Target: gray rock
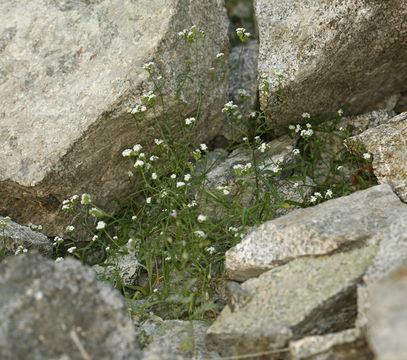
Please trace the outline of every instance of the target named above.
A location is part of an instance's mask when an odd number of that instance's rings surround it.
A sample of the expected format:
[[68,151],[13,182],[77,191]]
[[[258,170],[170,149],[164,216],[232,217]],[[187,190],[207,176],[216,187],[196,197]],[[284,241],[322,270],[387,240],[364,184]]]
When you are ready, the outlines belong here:
[[34,360],[57,359],[139,359],[140,355],[136,340],[134,328],[123,299],[117,291],[102,283],[97,282],[94,272],[73,259],[67,259],[59,263],[45,259],[37,254],[31,253],[5,259],[0,269],[0,343],[0,358],[13,360],[30,358]]
[[400,98],[399,98],[397,103],[394,109],[394,111],[398,113],[407,112],[407,92],[403,92],[405,93],[400,94]]
[[296,210],[284,216],[265,223],[252,232],[240,243],[226,253],[226,263],[225,268],[228,277],[238,281],[242,281],[301,256],[318,255],[328,254],[341,249],[358,246],[368,243],[376,243],[386,238],[393,222],[398,219],[404,219],[407,215],[407,206],[400,201],[388,185],[380,185],[365,190],[356,192],[348,196],[328,201],[313,207]]
[[147,346],[143,349],[143,360],[168,359],[180,360],[185,359],[209,359],[219,357],[216,352],[210,351],[206,348],[205,339],[206,332],[209,326],[206,322],[196,320],[192,321],[168,320],[160,322],[149,320],[141,326],[139,332],[144,333],[144,338],[149,337],[150,341]]
[[376,356],[375,359],[380,360],[402,360],[406,359],[407,349],[406,335],[407,331],[407,306],[406,302],[407,294],[407,256],[403,265],[371,287],[371,297],[372,303],[368,314],[367,339]]
[[376,252],[376,246],[370,246],[344,253],[314,258],[310,257],[297,259],[287,264],[267,272],[254,279],[249,280],[242,284],[243,288],[252,294],[252,299],[244,306],[233,312],[227,306],[222,312],[213,325],[209,329],[207,335],[207,342],[209,346],[224,356],[240,355],[273,350],[285,347],[290,339],[297,339],[305,335],[324,334],[328,332],[335,332],[352,327],[356,316],[356,285],[371,262]]
[[393,271],[402,265],[407,257],[407,224],[405,215],[395,219],[389,228],[388,228],[384,237],[380,243],[378,252],[372,264],[365,273],[363,280],[364,283],[358,286],[358,310],[357,327],[365,328],[367,324],[368,313],[371,306],[371,290],[374,285]]
[[14,254],[19,247],[20,246],[28,250],[37,249],[44,257],[51,257],[53,252],[52,244],[46,236],[39,232],[31,230],[31,228],[24,226],[22,226],[6,218],[0,216],[0,249],[4,247],[7,255]]
[[[404,0],[367,2],[363,0],[302,1],[290,0],[254,0],[254,7],[259,29],[260,46],[259,55],[259,75],[265,74],[270,80],[270,92],[260,95],[260,101],[263,108],[284,104],[270,111],[270,119],[277,119],[276,124],[286,124],[300,119],[303,112],[319,115],[333,113],[343,106],[348,105],[347,114],[357,114],[378,109],[374,106],[389,96],[407,90],[407,29],[405,22],[407,15],[407,7]],[[282,75],[281,84],[284,96],[277,95],[279,83],[276,74]]]
[[389,184],[395,192],[403,201],[407,202],[407,112],[398,115],[385,123],[374,128],[369,129],[357,136],[351,138],[350,141],[355,142],[354,147],[360,142],[365,147],[367,151],[373,155],[373,170],[380,184]]
[[[0,137],[0,212],[8,214],[21,224],[29,221],[42,224],[47,235],[61,235],[61,229],[68,223],[60,210],[62,201],[77,193],[89,193],[96,204],[110,212],[114,206],[113,197],[122,199],[135,188],[128,180],[129,161],[120,155],[124,149],[132,147],[137,142],[148,148],[160,134],[157,126],[152,127],[150,123],[164,122],[181,138],[181,132],[173,128],[187,117],[194,116],[199,99],[197,82],[186,82],[185,89],[180,95],[184,102],[180,109],[174,99],[179,76],[185,73],[187,46],[177,33],[193,25],[206,32],[206,48],[200,52],[200,81],[205,88],[212,84],[209,68],[217,64],[216,53],[225,52],[225,66],[228,66],[228,23],[223,1],[195,0],[137,0],[62,1],[51,2],[44,0],[29,3],[7,0],[1,2],[0,48],[1,56],[0,69]],[[193,140],[207,143],[219,132],[224,116],[220,110],[228,99],[228,79],[207,93],[208,97],[202,101]],[[154,61],[153,74],[162,76],[165,82],[163,90],[166,104],[165,117],[160,107],[146,113],[147,120],[136,121],[128,111],[138,104],[146,104],[143,95],[154,89],[142,64]],[[198,45],[202,38],[198,32]]]
[[312,336],[306,337],[300,340],[290,342],[290,360],[369,360],[373,359],[373,355],[366,342],[360,329],[356,328],[336,333],[319,336]]

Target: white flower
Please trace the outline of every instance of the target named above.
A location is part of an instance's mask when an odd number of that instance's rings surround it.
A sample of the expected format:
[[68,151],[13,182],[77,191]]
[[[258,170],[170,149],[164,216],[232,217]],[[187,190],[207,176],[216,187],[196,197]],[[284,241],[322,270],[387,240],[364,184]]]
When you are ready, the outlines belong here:
[[307,130],[301,130],[300,135],[302,137],[308,137],[313,135],[314,131],[311,129]]
[[157,173],[153,172],[151,176],[152,179],[155,180],[159,177],[158,176]]
[[87,205],[91,202],[90,195],[86,193],[84,193],[83,195],[82,193],[81,200],[81,204]]
[[318,200],[317,199],[315,196],[311,196],[310,201],[310,202],[314,203]]
[[98,241],[99,236],[98,238],[98,235],[94,235],[92,238],[92,240],[94,243],[97,239]]
[[159,157],[155,155],[153,155],[150,157],[150,161],[152,162],[159,159]]
[[207,220],[207,216],[206,216],[202,214],[200,214],[197,219],[199,223],[200,222],[201,223],[206,221]]
[[303,119],[304,118],[310,118],[311,116],[309,113],[305,112],[302,114]]
[[330,189],[328,189],[325,194],[325,198],[330,199],[328,198],[332,198],[333,194],[332,190]]
[[97,218],[98,217],[100,217],[104,215],[103,211],[100,210],[94,207],[90,211],[89,209],[89,213],[93,216]]
[[132,171],[128,171],[127,174],[129,177],[133,177],[134,175]]
[[338,172],[339,171],[343,171],[344,167],[340,165],[340,166],[337,167]]
[[257,115],[256,111],[251,111],[250,114],[251,117],[256,117]]
[[192,176],[190,174],[186,174],[185,176],[184,174],[184,181],[188,181],[187,182],[191,179]]
[[239,229],[235,227],[231,226],[228,228],[229,233],[230,232],[234,232],[234,233],[238,231]]
[[205,232],[200,230],[196,230],[195,232],[194,230],[194,234],[199,237],[202,238],[206,238],[206,236]]
[[15,252],[15,255],[20,255],[18,254],[26,253],[28,250],[22,246],[20,246],[22,245],[18,246]]
[[190,125],[194,123],[195,123],[196,119],[195,117],[190,117],[185,119],[185,123],[186,125]]
[[155,144],[158,145],[162,144],[164,141],[165,140],[160,139],[156,139],[158,138],[154,139]]
[[339,127],[339,131],[343,131],[341,132],[345,131],[345,128],[344,127]]
[[267,150],[269,149],[269,145],[265,143],[263,143],[258,147],[258,151],[259,150],[263,153]]
[[223,52],[219,52],[216,56],[216,58],[223,58],[224,57],[224,53]]
[[64,240],[64,239],[58,236],[55,236],[54,241],[54,245],[60,245]]
[[289,125],[289,129],[291,130],[295,130],[295,126],[293,125]]
[[106,223],[103,221],[99,221],[97,224],[96,228],[97,230],[101,230],[105,228],[106,227]]
[[144,161],[143,161],[139,159],[135,162],[134,166],[135,168],[138,167],[142,167],[144,165]]
[[369,153],[364,153],[363,156],[363,158],[367,160],[370,159],[371,159],[371,154]]
[[194,200],[192,200],[191,203],[187,204],[187,207],[190,208],[197,206],[197,202]]
[[181,181],[179,182],[177,182],[176,185],[177,188],[185,186],[185,182]]
[[78,247],[75,246],[68,248],[67,251],[72,254],[77,248]]
[[75,227],[71,225],[70,225],[66,227],[66,232],[70,232],[74,231]]
[[211,247],[207,247],[206,250],[208,253],[213,254],[217,251],[216,250],[212,245]]
[[243,139],[241,139],[245,142],[249,139],[247,137],[243,137]]
[[293,185],[294,188],[298,188],[299,184],[300,183],[295,182]]
[[140,144],[135,144],[133,147],[133,151],[137,153],[141,151],[142,147],[142,145]]
[[314,196],[318,198],[322,198],[322,196],[320,192],[316,192],[315,191]]
[[226,195],[230,194],[230,189],[226,186],[217,186],[217,188],[215,189],[222,191],[224,195]]
[[200,148],[203,152],[204,151],[208,150],[208,148],[206,144],[200,144]]
[[233,101],[228,101],[230,102],[226,103],[222,109],[222,112],[228,112],[230,110],[234,111],[233,110],[237,109],[237,105],[234,104]]
[[176,179],[177,175],[176,177],[176,174],[171,174],[170,178],[172,179]]
[[154,62],[150,62],[143,64],[142,68],[147,71],[151,71],[152,66],[154,66]]
[[300,150],[298,149],[294,149],[293,152],[294,155],[299,155],[300,154]]
[[143,94],[144,99],[149,102],[150,102],[157,97],[156,96],[153,92],[154,91],[150,91],[146,94]]
[[165,261],[171,261],[171,256],[167,256],[165,259]]
[[238,93],[239,96],[244,98],[245,97],[250,97],[250,96],[246,90],[244,89],[240,89],[239,88]]
[[135,221],[137,218],[136,214],[135,216],[134,214],[131,219],[133,220],[131,221]]
[[306,126],[309,130],[310,129],[312,128],[312,125],[309,123],[307,123]]
[[57,263],[61,262],[65,259],[63,257],[59,257],[54,261]]
[[125,157],[129,157],[132,153],[132,149],[126,149],[122,152],[122,156]]
[[245,28],[237,28],[236,31],[236,33],[241,41],[244,41],[246,38],[251,36],[252,35],[248,32],[247,32]]
[[146,106],[142,105],[137,105],[129,111],[129,113],[134,114],[145,112],[147,110]]
[[338,116],[342,116],[343,114],[343,109],[339,109],[337,112]]
[[110,246],[108,246],[104,249],[107,251],[111,250],[110,249]]
[[143,153],[141,153],[137,156],[139,156],[139,158],[145,158],[145,154]]
[[75,195],[77,194],[73,195],[70,199],[71,203],[72,202],[78,199],[79,197],[79,195]]
[[151,197],[147,197],[146,199],[146,203],[149,204],[151,204],[152,198]]

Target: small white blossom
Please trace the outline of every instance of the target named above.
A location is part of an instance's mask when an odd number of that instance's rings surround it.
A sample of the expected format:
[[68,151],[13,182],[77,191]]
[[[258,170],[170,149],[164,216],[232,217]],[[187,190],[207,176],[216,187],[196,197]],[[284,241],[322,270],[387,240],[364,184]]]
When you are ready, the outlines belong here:
[[72,247],[68,248],[67,251],[71,254],[78,248],[75,246]]
[[344,167],[340,165],[340,166],[337,167],[338,172],[339,171],[343,171]]
[[293,125],[289,125],[289,129],[291,130],[295,130],[295,126]]
[[312,196],[311,195],[310,200],[311,203],[315,203],[317,200],[318,199],[314,196]]
[[98,217],[100,217],[104,215],[103,211],[100,210],[96,208],[91,208],[93,209],[89,210],[89,213],[93,216],[97,218]]
[[144,99],[149,102],[150,102],[157,97],[156,96],[153,92],[154,91],[149,91],[149,92],[143,95]]
[[247,137],[243,137],[243,139],[241,139],[245,142],[249,139]]
[[200,144],[200,148],[203,152],[204,151],[208,150],[208,148],[206,144]]
[[251,111],[250,114],[251,117],[256,117],[257,115],[256,111]]
[[131,171],[128,171],[127,174],[129,177],[133,177],[134,175],[135,174]]
[[125,157],[129,157],[132,153],[132,149],[126,149],[122,152],[122,156]]
[[345,128],[344,127],[339,127],[339,131],[343,131],[341,132],[345,131]]
[[162,144],[164,141],[165,140],[160,139],[156,139],[158,138],[154,139],[155,144],[158,145]]
[[230,102],[226,103],[222,109],[222,112],[226,112],[225,113],[229,111],[230,110],[234,111],[233,110],[237,109],[237,105],[234,104],[233,101],[228,101]]
[[190,174],[186,174],[185,176],[184,174],[184,181],[188,182],[192,177]]
[[293,185],[294,188],[298,188],[299,184],[300,183],[295,182]]
[[199,223],[200,222],[201,223],[206,221],[207,220],[207,216],[206,216],[202,214],[200,214],[197,219]]
[[146,199],[146,203],[149,204],[151,204],[152,198],[151,197],[147,197]]
[[19,245],[16,250],[15,253],[15,255],[18,255],[23,253],[27,253],[28,251],[27,249],[20,245]]
[[139,159],[135,162],[134,166],[135,168],[138,167],[142,167],[144,165],[144,161],[143,161]]
[[363,158],[367,160],[371,159],[371,154],[369,153],[364,153],[363,156]]
[[212,245],[211,247],[207,247],[206,250],[208,253],[213,254],[217,251],[216,250]]
[[177,182],[176,185],[177,188],[185,186],[185,182],[181,181],[179,182]]
[[299,155],[300,154],[300,150],[298,149],[294,149],[293,152],[294,155]]
[[56,245],[60,245],[64,240],[64,239],[58,236],[55,236],[54,241],[53,245],[54,243],[55,247]]
[[325,194],[325,198],[328,199],[332,198],[333,194],[332,190],[330,189],[328,189]]
[[101,230],[105,228],[106,227],[106,223],[103,221],[99,221],[97,224],[96,228],[97,230]]
[[245,28],[237,28],[236,31],[236,33],[241,41],[244,42],[245,39],[251,36],[252,35],[248,32],[247,32]]
[[197,202],[194,200],[192,200],[191,203],[187,204],[187,207],[190,208],[197,206]]
[[196,230],[195,232],[194,230],[194,234],[199,237],[202,238],[206,238],[206,236],[205,232],[200,230]]
[[111,250],[110,249],[110,246],[108,246],[104,249],[107,251]]
[[84,193],[83,195],[82,193],[81,200],[81,204],[87,205],[91,202],[90,195],[86,193]]
[[309,123],[307,123],[306,126],[309,130],[310,129],[312,128],[312,125]]
[[75,227],[71,225],[70,225],[66,227],[66,232],[70,232],[74,231]]
[[70,199],[71,203],[72,202],[78,199],[79,197],[79,195],[75,195],[77,194],[73,195]]
[[340,118],[343,114],[343,109],[339,109],[337,112],[338,116],[340,116]]
[[54,261],[57,263],[61,262],[65,259],[63,257],[59,257]]
[[141,151],[142,147],[142,145],[140,144],[135,144],[133,147],[133,151],[137,153]]
[[143,64],[142,68],[147,71],[151,71],[152,67],[153,65],[154,67],[154,62],[149,62],[144,64]]
[[194,117],[190,117],[185,119],[185,123],[186,125],[190,125],[196,122],[196,118]]
[[151,162],[152,162],[159,159],[159,157],[155,155],[153,155],[149,158]]
[[129,113],[134,114],[136,114],[144,112],[147,110],[146,106],[142,105],[137,105],[129,111]]
[[131,221],[135,221],[137,218],[136,214],[135,216],[134,214],[131,219],[133,220]]
[[153,172],[151,176],[152,179],[155,180],[159,177],[158,176],[157,173]]
[[320,192],[316,192],[315,191],[314,196],[318,198],[322,198],[322,196]]
[[304,118],[310,118],[311,116],[309,113],[305,112],[302,114],[303,119]]
[[216,58],[219,58],[217,59],[222,58],[224,57],[224,53],[223,52],[219,52],[216,56]]
[[258,147],[258,151],[259,150],[263,153],[267,150],[269,149],[269,145],[265,143],[263,143]]
[[99,236],[98,238],[98,235],[94,235],[92,238],[92,240],[94,243],[97,239],[98,241]]

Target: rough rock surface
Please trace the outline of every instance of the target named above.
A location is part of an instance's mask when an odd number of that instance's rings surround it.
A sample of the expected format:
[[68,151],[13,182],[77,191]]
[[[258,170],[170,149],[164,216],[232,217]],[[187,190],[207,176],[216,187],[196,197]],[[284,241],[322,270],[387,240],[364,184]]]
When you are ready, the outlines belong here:
[[391,95],[407,90],[407,28],[406,24],[407,6],[405,0],[384,1],[344,0],[311,0],[307,1],[287,0],[270,1],[266,0],[255,0],[254,5],[259,31],[260,42],[259,59],[259,75],[264,74],[271,79],[271,92],[260,96],[262,108],[282,103],[282,98],[272,94],[279,88],[276,74],[282,75],[281,82],[283,88],[285,106],[277,108],[271,112],[272,118],[277,120],[279,124],[286,124],[297,120],[304,111],[314,115],[334,113],[341,107],[348,105],[347,114],[358,114],[368,111],[375,110],[374,105]]
[[368,152],[373,155],[373,170],[379,182],[391,185],[395,192],[403,201],[407,202],[407,112],[404,112],[391,119],[384,124],[378,126],[367,130],[361,134],[351,139],[351,140],[362,143]]
[[143,360],[173,359],[209,359],[219,357],[216,352],[210,351],[206,348],[205,339],[206,332],[209,326],[206,322],[194,320],[195,321],[168,320],[160,322],[149,320],[143,325],[139,331],[139,338],[148,339],[148,343],[143,350]]
[[252,294],[252,299],[232,313],[229,307],[225,308],[215,322],[209,329],[207,335],[207,344],[224,356],[246,354],[276,349],[284,347],[290,339],[297,339],[305,335],[324,334],[328,332],[340,331],[352,327],[356,316],[356,285],[371,262],[376,252],[376,246],[370,246],[360,249],[356,249],[349,252],[315,258],[301,258],[265,273],[256,278],[247,281],[241,285],[246,291]]
[[[371,290],[374,285],[383,278],[402,265],[407,257],[407,226],[406,217],[405,215],[395,219],[391,226],[387,229],[386,234],[382,241],[380,242],[378,252],[372,264],[365,273],[363,280],[364,283],[358,286],[358,311],[357,326],[364,328],[366,327],[368,320],[368,314],[371,304]],[[406,210],[407,209],[407,205],[404,205]],[[403,210],[402,214],[405,214]]]
[[356,192],[348,196],[328,201],[313,207],[296,210],[284,216],[265,223],[252,232],[240,243],[226,253],[226,272],[229,278],[239,281],[243,281],[300,256],[318,255],[327,254],[342,248],[360,246],[366,243],[377,243],[386,237],[393,222],[398,219],[405,219],[407,215],[407,206],[401,202],[388,185],[379,185],[365,190]]
[[0,358],[5,360],[24,359],[28,357],[33,360],[58,359],[139,359],[139,353],[133,325],[128,314],[126,306],[120,294],[105,284],[97,282],[93,271],[83,266],[76,260],[67,259],[60,263],[45,259],[37,254],[31,253],[8,258],[2,262],[0,269]]
[[[7,255],[14,254],[19,246],[29,250],[37,249],[43,256],[48,257],[52,256],[53,251],[52,244],[48,238],[40,232],[34,231],[28,227],[19,225],[13,221],[5,221],[5,218],[0,216],[0,245],[0,249],[4,247]],[[1,225],[4,222],[4,227]]]
[[[121,156],[121,152],[137,143],[150,145],[158,133],[143,121],[139,126],[128,111],[136,105],[145,103],[142,95],[154,90],[142,65],[150,61],[155,62],[152,71],[155,76],[162,75],[165,82],[164,93],[167,100],[166,116],[160,117],[161,109],[156,113],[158,120],[150,111],[146,116],[149,120],[164,121],[171,128],[184,119],[173,115],[178,113],[173,99],[179,75],[185,71],[186,43],[177,37],[178,32],[193,25],[206,32],[206,45],[200,63],[202,84],[209,85],[209,68],[217,65],[216,54],[224,51],[226,66],[228,62],[227,16],[222,1],[150,0],[49,1],[23,2],[17,4],[12,0],[1,2],[0,41],[0,137],[0,213],[9,215],[20,223],[32,222],[43,225],[46,235],[62,235],[59,231],[65,223],[60,212],[61,202],[75,193],[90,193],[94,202],[108,210],[113,207],[112,197],[122,198],[130,192],[128,178],[129,162]],[[200,116],[197,122],[195,137],[202,142],[207,142],[216,135],[222,124],[223,116],[221,109],[228,99],[228,81],[224,81],[219,87],[210,91],[208,99],[202,102]],[[186,102],[181,110],[183,117],[193,116],[198,99],[196,85],[188,82],[181,98]]]
[[373,355],[366,342],[360,329],[356,328],[336,333],[319,336],[312,336],[306,337],[300,340],[290,342],[290,360],[369,360],[373,359]]
[[371,287],[371,293],[372,303],[368,315],[367,337],[370,345],[376,355],[375,359],[380,360],[390,359],[395,360],[403,360],[406,358],[407,350],[406,333],[407,329],[407,306],[406,302],[407,294],[407,256],[402,266],[398,268],[389,275]]

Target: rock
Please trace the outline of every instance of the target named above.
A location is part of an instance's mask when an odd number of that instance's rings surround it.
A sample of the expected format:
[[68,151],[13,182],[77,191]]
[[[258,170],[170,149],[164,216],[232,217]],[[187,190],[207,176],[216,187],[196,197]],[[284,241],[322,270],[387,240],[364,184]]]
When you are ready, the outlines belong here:
[[407,294],[407,256],[403,265],[375,284],[371,288],[371,307],[368,312],[368,316],[367,337],[370,345],[376,355],[375,359],[380,360],[388,359],[397,360],[405,360],[407,352],[407,344],[405,340],[407,329],[407,306],[406,302]]
[[19,247],[29,250],[37,249],[44,257],[51,257],[53,252],[53,248],[51,243],[47,237],[40,232],[31,230],[30,227],[22,226],[6,218],[0,216],[0,249],[4,247],[7,255],[10,255],[15,253]]
[[385,123],[374,128],[369,129],[357,136],[349,139],[355,143],[354,148],[360,142],[373,157],[373,169],[374,173],[377,178],[379,183],[384,184],[388,184],[392,187],[394,191],[403,201],[407,202],[407,111],[398,115]]
[[218,357],[218,353],[207,351],[205,343],[205,335],[209,326],[206,322],[196,320],[192,321],[170,320],[163,321],[160,323],[156,321],[148,320],[141,328],[140,332],[146,337],[150,339],[150,341],[143,350],[143,360],[176,359],[209,359]]
[[318,336],[311,336],[295,341],[290,342],[290,360],[369,360],[373,359],[373,355],[366,343],[363,335],[359,328],[354,328],[337,333]]
[[398,113],[407,112],[407,92],[403,92],[405,93],[399,94],[401,95],[394,109],[394,111]]
[[243,288],[252,294],[252,299],[244,306],[233,312],[227,306],[207,332],[207,342],[210,349],[214,349],[224,356],[240,355],[266,351],[271,351],[285,347],[289,340],[299,338],[305,335],[323,334],[338,331],[352,327],[356,316],[356,285],[371,262],[376,252],[376,246],[371,246],[353,250],[349,252],[315,258],[311,257],[298,259],[263,274],[242,284]]
[[[259,74],[269,78],[270,91],[260,92],[260,102],[263,109],[278,105],[285,105],[273,108],[269,116],[270,121],[275,121],[277,127],[300,119],[302,113],[307,112],[313,115],[331,114],[348,104],[345,114],[354,115],[378,109],[374,106],[387,97],[407,90],[407,29],[405,21],[407,14],[407,7],[404,0],[367,2],[362,0],[336,0],[325,2],[314,0],[308,1],[280,0],[274,1],[254,0],[254,8],[259,30],[260,44],[258,66]],[[280,80],[283,96],[278,90]]]
[[0,359],[25,359],[29,355],[32,360],[60,359],[139,359],[140,355],[136,340],[134,328],[123,299],[118,292],[103,283],[97,282],[93,271],[89,268],[82,266],[78,260],[67,259],[59,263],[45,259],[37,254],[31,253],[8,258],[2,262],[0,269],[0,313]]
[[282,217],[272,220],[261,225],[233,248],[226,252],[226,259],[225,270],[228,277],[234,280],[243,281],[301,256],[319,255],[328,254],[346,248],[360,246],[369,243],[377,243],[386,237],[393,222],[398,219],[404,219],[407,215],[407,206],[400,201],[388,185],[379,185],[365,190],[356,192],[348,196],[330,200],[313,207],[296,210]]
[[[151,123],[166,121],[166,125],[181,136],[180,131],[174,128],[187,117],[195,115],[199,98],[197,83],[187,82],[180,95],[182,104],[174,100],[177,84],[186,67],[185,59],[187,48],[186,42],[178,37],[178,32],[193,25],[206,32],[206,46],[199,53],[201,83],[205,87],[211,83],[209,68],[218,64],[216,53],[224,52],[225,66],[228,67],[228,23],[223,1],[150,0],[78,1],[63,0],[51,3],[45,0],[16,5],[14,1],[6,0],[1,3],[0,48],[1,55],[0,92],[0,154],[0,213],[7,213],[19,223],[31,222],[42,224],[47,235],[62,235],[61,229],[69,224],[61,211],[61,202],[74,194],[89,193],[94,203],[109,211],[115,207],[113,198],[122,199],[135,188],[128,180],[129,162],[121,156],[122,151],[138,142],[148,148],[159,135],[157,126],[151,128]],[[228,79],[208,93],[208,98],[203,100],[192,141],[208,142],[219,132],[224,116],[220,110],[228,100]],[[128,111],[138,104],[146,104],[143,95],[154,89],[148,73],[141,66],[150,61],[154,62],[152,73],[163,77],[165,84],[162,90],[167,104],[165,116],[158,106],[154,116],[150,110],[145,113],[147,121],[139,119],[139,124]],[[198,33],[198,45],[202,36]]]
[[371,292],[376,283],[388,275],[402,265],[407,257],[407,224],[405,220],[405,215],[395,218],[393,222],[386,232],[384,237],[380,243],[378,252],[372,264],[366,272],[363,278],[363,284],[358,285],[358,311],[357,326],[365,329],[367,325],[368,313],[371,306]]

